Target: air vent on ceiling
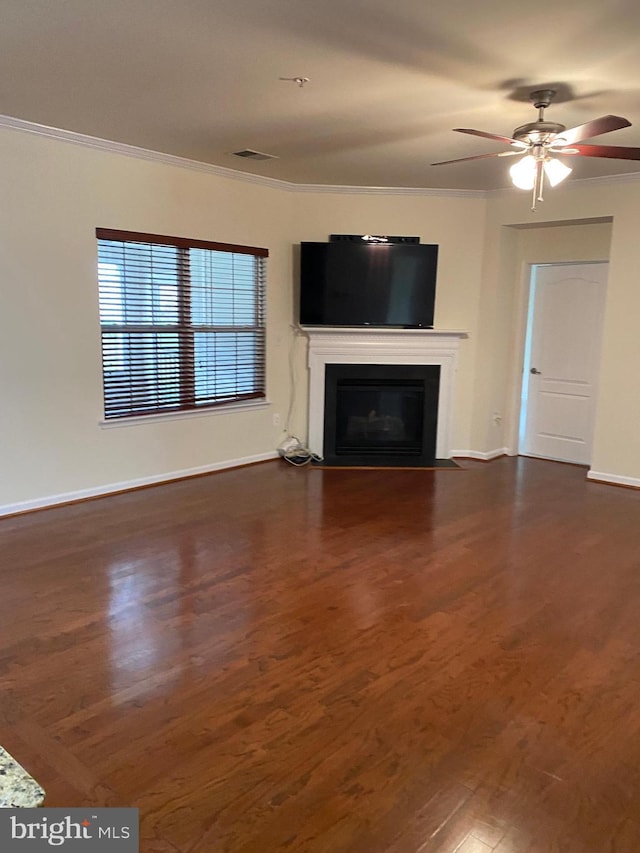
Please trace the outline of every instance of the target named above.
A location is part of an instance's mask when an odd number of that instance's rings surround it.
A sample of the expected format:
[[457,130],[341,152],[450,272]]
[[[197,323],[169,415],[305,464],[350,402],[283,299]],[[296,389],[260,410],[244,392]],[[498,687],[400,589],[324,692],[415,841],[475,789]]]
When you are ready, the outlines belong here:
[[246,149],[234,152],[233,151],[233,155],[243,158],[257,160],[262,160],[277,159],[276,155],[273,155],[249,149]]

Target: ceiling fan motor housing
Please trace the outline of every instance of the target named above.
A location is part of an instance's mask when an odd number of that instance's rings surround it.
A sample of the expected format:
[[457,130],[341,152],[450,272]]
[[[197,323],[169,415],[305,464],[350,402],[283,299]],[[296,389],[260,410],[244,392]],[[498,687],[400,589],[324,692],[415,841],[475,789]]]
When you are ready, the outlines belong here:
[[528,123],[518,127],[514,130],[512,135],[514,139],[528,141],[535,143],[542,142],[546,139],[550,140],[566,130],[566,126],[560,123],[543,121],[537,121]]

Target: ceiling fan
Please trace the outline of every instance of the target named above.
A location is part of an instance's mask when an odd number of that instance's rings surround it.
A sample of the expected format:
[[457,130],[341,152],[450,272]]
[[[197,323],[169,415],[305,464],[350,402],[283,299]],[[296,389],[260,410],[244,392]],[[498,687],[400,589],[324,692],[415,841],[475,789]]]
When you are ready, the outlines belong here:
[[640,148],[587,144],[579,144],[584,140],[632,125],[626,118],[612,115],[603,116],[569,129],[562,124],[545,120],[544,111],[550,104],[557,91],[551,89],[542,89],[531,92],[530,97],[534,107],[539,111],[537,120],[517,127],[510,137],[468,128],[454,128],[455,131],[494,140],[508,144],[515,150],[476,155],[439,162],[431,165],[443,165],[493,157],[522,156],[511,168],[510,173],[514,185],[522,189],[533,190],[532,210],[536,211],[536,201],[541,201],[545,175],[553,187],[566,178],[573,170],[555,157],[564,155],[634,160],[640,160]]

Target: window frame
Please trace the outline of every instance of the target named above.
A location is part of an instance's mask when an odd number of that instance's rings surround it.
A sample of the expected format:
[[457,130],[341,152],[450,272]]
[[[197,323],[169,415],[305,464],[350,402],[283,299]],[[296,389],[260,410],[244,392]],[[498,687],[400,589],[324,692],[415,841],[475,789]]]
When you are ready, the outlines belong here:
[[[102,299],[104,294],[98,273],[99,317],[101,336],[101,363],[103,387],[103,411],[105,424],[114,424],[124,420],[144,419],[184,414],[202,414],[210,410],[266,401],[266,261],[270,252],[265,248],[114,229],[96,228],[96,237],[98,241],[98,263],[100,263],[100,241],[153,246],[169,246],[177,249],[176,269],[178,323],[104,323],[102,313]],[[178,403],[162,402],[155,406],[149,403],[142,409],[143,403],[132,404],[127,408],[121,403],[116,405],[117,396],[113,390],[108,391],[108,361],[110,352],[106,342],[107,335],[113,338],[113,334],[149,336],[149,342],[155,337],[172,334],[176,338],[178,374]],[[233,323],[220,325],[195,323],[191,315],[193,282],[190,267],[190,252],[194,249],[252,256],[257,261],[253,274],[254,323],[249,325]],[[256,375],[253,389],[249,392],[240,392],[237,385],[234,392],[221,395],[198,395],[196,387],[196,357],[195,337],[197,333],[236,336],[244,332],[255,336],[256,355],[251,362],[240,362],[240,366],[251,366]],[[151,369],[142,371],[144,378],[154,379],[161,375],[161,362],[156,360]],[[128,358],[129,384],[135,385],[135,359]],[[215,294],[215,280],[211,280],[206,293]],[[137,283],[129,291],[130,296],[144,287]],[[149,292],[153,298],[154,281],[149,280]],[[123,246],[123,259],[127,252]]]

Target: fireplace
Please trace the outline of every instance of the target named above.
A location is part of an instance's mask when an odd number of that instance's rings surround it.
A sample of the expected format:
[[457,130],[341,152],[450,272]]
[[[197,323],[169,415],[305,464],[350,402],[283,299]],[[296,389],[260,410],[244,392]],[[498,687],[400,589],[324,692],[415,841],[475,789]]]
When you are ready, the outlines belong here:
[[[434,439],[436,462],[451,458],[456,367],[461,343],[468,335],[461,331],[321,327],[303,327],[309,341],[309,449],[332,465],[388,466],[393,463],[383,462],[385,444],[392,449],[396,464],[412,467],[411,461],[397,463],[398,458],[408,460],[413,453],[416,468],[426,464],[423,460],[432,459]],[[327,384],[342,382],[331,403],[326,392]],[[422,412],[422,437],[414,420],[409,417],[412,412]],[[346,462],[356,440],[361,444],[356,455],[359,461]],[[380,367],[401,368],[400,373],[393,370],[382,376]],[[325,402],[336,409],[328,419],[325,409]],[[362,372],[363,368],[375,368],[373,373]],[[418,455],[418,441],[422,449]]]
[[422,467],[434,464],[436,456],[436,436],[440,366],[429,365],[327,364],[325,376],[324,434],[324,465],[372,465],[379,466]]

